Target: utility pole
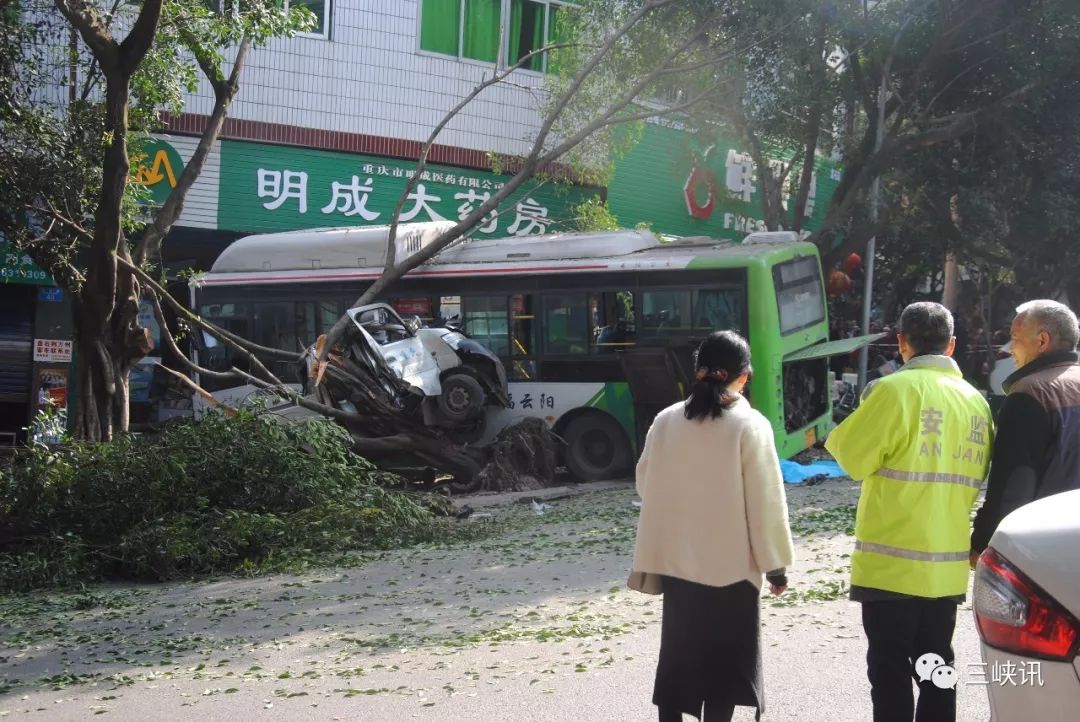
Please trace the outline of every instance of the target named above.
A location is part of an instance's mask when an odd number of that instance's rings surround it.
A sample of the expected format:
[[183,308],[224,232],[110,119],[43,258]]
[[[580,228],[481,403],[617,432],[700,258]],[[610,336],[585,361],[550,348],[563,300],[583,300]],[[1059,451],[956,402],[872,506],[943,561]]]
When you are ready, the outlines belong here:
[[[872,302],[876,245],[876,234],[868,241],[866,253],[864,293],[862,313],[862,335],[869,335],[869,331]],[[885,109],[888,93],[887,81],[890,63],[886,63],[885,69],[882,74],[878,95],[874,153],[875,159],[883,143],[885,118]],[[874,179],[869,190],[871,224],[876,225],[879,215],[880,173]],[[866,387],[869,355],[869,345],[861,349],[859,358],[858,385],[860,393]]]

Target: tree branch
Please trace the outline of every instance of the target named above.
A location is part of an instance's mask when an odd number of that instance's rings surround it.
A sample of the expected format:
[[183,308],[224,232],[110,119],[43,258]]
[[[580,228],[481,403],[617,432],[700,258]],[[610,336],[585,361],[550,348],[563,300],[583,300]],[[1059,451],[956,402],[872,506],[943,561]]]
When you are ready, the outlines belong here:
[[239,80],[251,42],[246,36],[238,46],[236,57],[228,79],[222,79],[220,68],[207,56],[194,50],[199,45],[193,40],[189,45],[196,57],[199,65],[212,85],[215,95],[215,104],[198,144],[191,158],[186,164],[168,198],[155,215],[153,222],[145,231],[135,250],[135,262],[140,265],[159,253],[163,240],[181,215],[188,192],[200,175],[211,150],[219,137],[231,104],[239,89]]
[[161,14],[163,0],[143,0],[139,14],[131,30],[119,47],[119,69],[125,78],[130,78],[134,73],[153,44]]
[[421,174],[426,167],[429,154],[437,138],[449,123],[454,118],[480,94],[486,89],[501,82],[513,72],[525,66],[532,58],[555,49],[573,46],[565,43],[549,45],[531,52],[519,59],[514,65],[495,73],[491,77],[477,85],[472,91],[447,113],[433,129],[424,144],[419,155],[416,168],[407,181],[392,214],[388,235],[384,273],[396,266],[396,239],[400,216],[409,194],[413,191]]
[[205,377],[217,380],[232,380],[238,378],[237,374],[230,372],[220,372],[201,367],[188,358],[186,354],[179,348],[171,331],[168,326],[161,307],[160,302],[156,293],[150,293],[149,295],[156,319],[169,350],[191,371]]
[[106,25],[99,16],[95,7],[85,0],[54,0],[56,6],[78,32],[106,73],[119,71],[120,48]]
[[[591,74],[595,71],[621,38],[640,20],[658,8],[671,4],[676,0],[649,0],[607,37],[604,42],[585,63],[555,104],[554,109],[548,114],[537,133],[530,151],[517,173],[495,194],[433,242],[401,263],[385,264],[383,273],[360,297],[352,306],[362,305],[378,295],[383,289],[403,276],[410,270],[432,258],[480,222],[489,213],[494,210],[535,172],[540,154],[557,118]],[[324,362],[352,320],[344,314],[327,333],[326,342],[318,357],[318,362]],[[388,234],[387,259],[396,253],[394,235]],[[404,201],[400,199],[392,220],[395,227]],[[429,139],[421,154],[425,159],[432,143]],[[419,168],[410,180],[419,177]],[[463,105],[459,104],[453,112],[458,112]],[[699,33],[708,31],[703,27]],[[408,189],[403,194],[407,199]]]
[[118,258],[118,263],[139,279],[170,306],[177,315],[208,332],[228,346],[242,355],[267,378],[277,383],[281,383],[279,379],[267,369],[255,354],[260,353],[270,356],[297,361],[301,355],[255,344],[229,332],[202,318],[182,305],[144,271],[125,259]]
[[810,109],[810,115],[803,141],[804,145],[803,162],[793,211],[792,228],[797,232],[802,230],[807,203],[815,169],[815,159],[824,108],[826,67],[824,51],[828,26],[826,17],[823,12],[820,17],[817,37],[812,56],[815,69],[812,87],[813,98]]
[[1025,100],[1036,91],[1041,89],[1047,84],[1044,79],[1025,84],[997,100],[974,111],[953,114],[945,117],[928,119],[928,123],[939,126],[933,129],[897,137],[898,151],[905,151],[920,147],[925,147],[956,139],[974,130],[982,123],[993,118],[1009,108]]

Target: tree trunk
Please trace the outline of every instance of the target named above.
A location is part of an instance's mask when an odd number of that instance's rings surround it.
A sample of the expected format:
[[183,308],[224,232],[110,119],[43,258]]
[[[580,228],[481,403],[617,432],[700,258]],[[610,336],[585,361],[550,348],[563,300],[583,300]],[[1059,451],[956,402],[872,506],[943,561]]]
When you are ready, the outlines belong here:
[[76,349],[75,361],[78,387],[73,434],[77,438],[89,441],[110,441],[116,433],[127,431],[129,426],[130,402],[129,376],[135,364],[153,348],[149,330],[138,325],[138,288],[132,281],[122,281],[120,285],[129,287],[126,296],[104,317],[96,311],[101,305],[88,297],[93,295],[88,286],[84,289],[73,309]]

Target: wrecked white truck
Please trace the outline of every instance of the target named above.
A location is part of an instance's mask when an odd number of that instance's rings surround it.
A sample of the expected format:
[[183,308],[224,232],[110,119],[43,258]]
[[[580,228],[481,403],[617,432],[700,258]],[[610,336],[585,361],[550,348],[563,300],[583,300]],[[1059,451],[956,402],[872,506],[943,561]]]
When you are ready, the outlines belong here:
[[[505,408],[509,403],[506,372],[500,359],[483,345],[450,328],[424,328],[419,317],[402,318],[389,304],[378,303],[347,310],[354,326],[330,357],[330,362],[342,368],[348,363],[363,364],[373,369],[388,397],[396,399],[406,413],[421,415],[424,425],[443,429],[459,442],[474,442],[484,434],[487,407]],[[361,390],[337,385],[329,378],[323,398],[337,408],[355,413],[358,409],[349,396]],[[305,353],[306,373],[305,393],[315,394],[322,381],[315,365],[319,343]]]

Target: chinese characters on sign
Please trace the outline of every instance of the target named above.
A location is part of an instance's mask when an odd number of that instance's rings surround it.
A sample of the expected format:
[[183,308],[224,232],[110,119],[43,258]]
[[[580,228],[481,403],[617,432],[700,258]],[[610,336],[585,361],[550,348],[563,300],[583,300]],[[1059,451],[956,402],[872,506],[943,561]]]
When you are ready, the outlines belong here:
[[45,363],[66,363],[71,362],[73,342],[69,340],[45,339],[35,339],[33,358],[34,362]]
[[[331,181],[325,193],[310,186],[308,172],[289,168],[273,168],[259,167],[256,171],[256,194],[267,211],[291,210],[302,215],[308,213],[309,195],[318,192],[329,200],[318,208],[322,215],[357,216],[364,221],[389,223],[392,209],[375,210],[372,200],[384,177],[396,179],[395,186],[400,186],[400,180],[408,177],[410,171],[384,165],[365,164],[361,167],[364,176],[352,175],[348,181]],[[423,171],[413,189],[408,195],[400,216],[400,222],[444,221],[451,217],[463,220],[476,211],[504,186],[504,182],[448,173]],[[504,213],[511,220],[501,230],[506,235],[522,236],[546,233],[552,221],[549,208],[529,195],[513,205],[513,212]],[[491,209],[481,220],[477,232],[487,235],[498,234],[502,215]],[[464,190],[452,194],[431,184],[455,186]],[[399,192],[396,187],[383,190],[395,195]]]
[[36,265],[29,256],[18,252],[0,239],[0,283],[47,284],[52,282],[48,273]]
[[[375,221],[381,214],[377,212],[368,210],[366,206],[372,189],[372,180],[369,176],[364,184],[360,184],[358,176],[353,175],[351,184],[347,186],[336,181],[332,182],[332,200],[320,210],[324,214],[339,212],[346,216],[358,215],[366,221]],[[303,174],[305,189],[306,187],[306,174]]]
[[515,409],[519,407],[526,410],[547,409],[554,409],[555,403],[555,398],[552,394],[542,393],[535,397],[531,393],[525,392],[520,399],[515,399],[513,392],[508,393],[509,404],[508,408]]
[[[750,153],[742,153],[729,148],[725,166],[725,188],[744,202],[751,202],[753,195],[759,190],[754,184],[757,169]],[[793,197],[797,190],[800,173],[796,173],[798,167],[789,169],[784,161],[769,161],[768,164],[776,177],[786,173],[785,187],[786,193],[782,196],[781,203],[784,209],[788,210],[788,197]],[[803,215],[808,218],[814,215],[817,187],[817,171],[811,174],[805,209]]]
[[298,212],[302,214],[307,213],[307,186],[308,176],[306,172],[295,172],[290,170],[276,171],[258,168],[258,197],[263,198],[268,197],[273,199],[262,204],[267,210],[276,210],[282,207],[287,200],[294,199],[298,201]]

